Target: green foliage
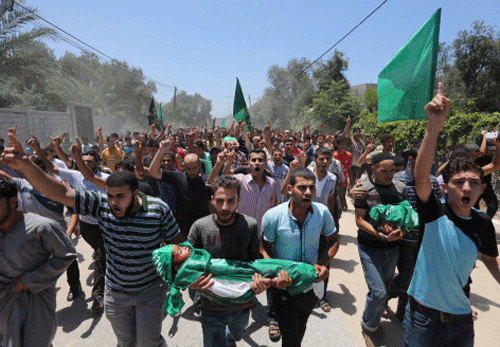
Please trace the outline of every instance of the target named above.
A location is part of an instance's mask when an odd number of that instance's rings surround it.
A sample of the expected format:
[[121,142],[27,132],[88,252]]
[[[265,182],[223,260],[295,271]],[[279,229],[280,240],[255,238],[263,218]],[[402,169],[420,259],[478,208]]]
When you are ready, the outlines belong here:
[[211,112],[212,108],[212,104],[211,100],[203,98],[200,94],[189,95],[184,91],[179,91],[176,98],[175,109],[174,108],[174,99],[172,98],[170,102],[162,106],[162,112],[164,121],[168,123],[175,123],[179,126],[185,127],[188,126],[198,126],[201,124],[205,124],[211,126],[212,117]]
[[329,88],[332,82],[336,81],[338,82],[343,81],[347,82],[344,72],[348,70],[348,60],[344,59],[344,53],[339,51],[335,50],[334,55],[330,59],[325,62],[321,62],[317,65],[312,74],[317,90],[321,91],[325,90]]
[[[12,4],[11,0],[0,0],[0,61],[10,56],[14,50],[30,43],[39,38],[46,37],[53,37],[54,31],[53,29],[43,28],[36,28],[26,31],[22,31],[23,28],[37,18],[36,15],[36,9],[28,6],[21,7],[17,5],[13,5],[13,11],[9,11],[9,8]],[[17,0],[18,3],[23,4],[25,0]]]
[[371,88],[367,89],[364,95],[364,101],[366,105],[366,108],[371,112],[375,112],[373,111],[377,110],[378,105],[377,88]]
[[[475,143],[480,145],[482,139],[481,130],[500,129],[500,113],[493,113],[489,114],[479,113],[473,113],[467,114],[460,112],[451,112],[444,125],[438,140],[436,159],[437,163],[442,163],[451,149],[470,143]],[[410,141],[414,139],[421,141],[423,138],[427,124],[427,120],[410,120],[381,123],[377,123],[377,112],[371,113],[367,110],[362,110],[357,122],[351,127],[360,127],[362,136],[370,135],[373,139],[376,145],[380,144],[380,136],[384,134],[389,133],[395,137],[394,146],[394,151],[399,152],[408,147]]]
[[448,47],[445,43],[441,43],[438,59],[438,80],[443,81],[447,94],[460,110],[468,112],[498,112],[500,108],[500,32],[494,30],[492,26],[485,25],[483,21],[477,21],[472,24],[472,29],[460,31],[452,45]]
[[330,85],[322,91],[317,94],[313,99],[310,115],[317,120],[322,121],[328,131],[335,130],[342,130],[345,126],[347,117],[350,116],[355,122],[361,110],[360,103],[358,98],[350,94],[350,87],[346,81],[332,81]]

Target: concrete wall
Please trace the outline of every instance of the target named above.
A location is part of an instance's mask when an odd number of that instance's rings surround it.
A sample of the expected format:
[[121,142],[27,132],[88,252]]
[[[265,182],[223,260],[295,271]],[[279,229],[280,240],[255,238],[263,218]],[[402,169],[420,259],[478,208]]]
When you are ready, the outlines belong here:
[[92,138],[94,130],[93,122],[92,107],[87,105],[70,104],[68,108],[67,112],[58,112],[42,111],[22,109],[0,109],[0,137],[3,137],[7,142],[7,129],[17,124],[17,138],[24,143],[29,138],[32,132],[39,140],[42,145],[48,143],[47,135],[53,137],[68,132],[71,140],[76,136],[81,137],[86,136]]

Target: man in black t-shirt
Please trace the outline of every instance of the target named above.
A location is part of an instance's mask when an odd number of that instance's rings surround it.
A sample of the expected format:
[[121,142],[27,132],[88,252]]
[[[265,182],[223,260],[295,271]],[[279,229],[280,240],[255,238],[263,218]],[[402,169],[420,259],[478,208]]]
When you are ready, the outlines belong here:
[[482,146],[481,144],[481,149],[485,154],[475,159],[476,163],[483,168],[484,173],[484,177],[483,181],[486,185],[485,189],[474,207],[479,209],[479,202],[482,198],[486,205],[487,209],[486,213],[492,218],[494,217],[498,209],[498,200],[493,188],[491,181],[491,173],[499,169],[500,167],[500,151],[496,145],[500,146],[500,141],[493,142],[491,139],[486,139],[486,133],[485,131]]
[[368,191],[368,196],[364,199],[354,201],[356,223],[358,227],[358,250],[364,274],[369,290],[361,323],[363,336],[368,346],[381,342],[383,335],[380,326],[380,320],[387,301],[387,293],[393,278],[398,257],[397,241],[403,237],[403,230],[382,222],[378,230],[369,223],[369,213],[371,208],[380,205],[397,204],[406,199],[406,186],[398,181],[393,181],[395,167],[392,155],[385,153],[379,153],[372,157],[372,169],[375,179],[363,182],[362,187]]
[[192,224],[198,219],[210,214],[209,203],[212,193],[211,188],[206,185],[206,176],[200,174],[201,161],[197,155],[193,153],[188,154],[184,159],[184,172],[174,171],[166,171],[161,168],[161,160],[168,149],[162,142],[149,168],[144,168],[140,160],[136,160],[136,169],[140,172],[172,185],[176,192],[176,211],[174,215],[182,234],[184,240],[185,240]]
[[500,261],[495,240],[495,232],[491,220],[482,212],[472,208],[484,189],[482,168],[469,159],[459,158],[450,162],[443,171],[444,184],[442,186],[446,195],[446,202],[442,203],[433,194],[430,173],[438,138],[450,109],[450,100],[443,96],[443,86],[439,82],[437,95],[425,107],[428,123],[415,165],[415,176],[419,221],[422,232],[421,243],[415,268],[408,292],[410,297],[405,316],[404,325],[406,346],[473,346],[474,340],[473,323],[469,299],[463,290],[479,256],[493,277],[500,283]]

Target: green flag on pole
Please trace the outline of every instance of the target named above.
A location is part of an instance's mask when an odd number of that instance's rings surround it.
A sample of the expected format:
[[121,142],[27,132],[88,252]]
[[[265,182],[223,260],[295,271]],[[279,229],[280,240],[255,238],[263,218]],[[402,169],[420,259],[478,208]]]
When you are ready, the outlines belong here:
[[159,107],[157,112],[157,116],[159,124],[157,124],[160,131],[163,129],[163,120],[161,104],[160,102]]
[[251,121],[243,94],[238,77],[237,80],[235,94],[233,106],[233,116],[236,121],[241,121],[247,123],[247,130],[250,130]]
[[424,110],[425,105],[432,99],[434,92],[438,48],[441,7],[433,15],[406,43],[396,54],[383,69],[378,76],[377,94],[378,98],[378,121],[382,123],[399,120],[426,118]]
[[221,128],[225,128],[226,126],[226,120],[224,117],[220,124],[220,126]]

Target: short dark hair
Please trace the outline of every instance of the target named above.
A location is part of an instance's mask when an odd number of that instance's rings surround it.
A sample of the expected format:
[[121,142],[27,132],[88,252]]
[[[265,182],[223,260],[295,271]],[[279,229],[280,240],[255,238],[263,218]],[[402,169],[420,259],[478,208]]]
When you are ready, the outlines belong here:
[[228,175],[221,175],[216,178],[212,183],[212,190],[214,194],[219,188],[228,189],[236,189],[239,198],[240,194],[241,186],[238,180],[232,176]]
[[195,142],[194,140],[194,145],[198,147],[199,148],[201,148],[204,152],[205,150],[205,145],[204,141],[200,140],[196,140]]
[[264,160],[267,160],[267,156],[266,152],[262,149],[258,148],[254,149],[252,149],[249,153],[249,158],[252,153],[261,154],[263,153],[264,155]]
[[390,134],[383,134],[380,139],[382,143],[383,142],[384,143],[388,141],[392,141],[394,140],[394,136]]
[[165,156],[170,156],[172,160],[176,161],[175,160],[175,155],[171,150],[167,150],[164,154],[164,156],[167,155]]
[[359,127],[354,127],[353,130],[353,132],[355,132],[359,130],[361,133],[361,128]]
[[91,150],[92,151],[84,151],[86,152],[82,153],[82,157],[85,156],[92,156],[97,164],[100,160],[100,159],[98,155],[95,151]]
[[317,178],[316,177],[312,171],[306,168],[301,167],[294,170],[291,174],[289,180],[290,185],[295,186],[296,182],[296,178],[298,177],[306,179],[314,180]]
[[106,185],[110,187],[116,187],[129,186],[130,190],[133,192],[138,189],[138,179],[135,174],[128,171],[119,171],[113,173],[108,177],[106,181]]
[[290,142],[294,143],[295,141],[294,137],[293,139],[292,136],[288,136],[290,137],[285,138],[283,142],[284,144],[288,142]]
[[480,151],[480,147],[477,144],[471,143],[464,145],[464,150],[468,153],[472,151],[474,152],[478,152]]
[[304,140],[310,140],[311,138],[312,137],[308,134],[304,134],[303,137]]
[[394,161],[394,157],[390,154],[386,153],[378,153],[371,158],[371,161],[372,165],[375,165],[381,162],[386,160],[390,160]]
[[272,153],[270,154],[272,154],[277,151],[278,153],[279,151],[282,155],[283,153],[282,149],[278,148],[273,148]]
[[412,158],[416,160],[418,153],[419,147],[410,147],[408,153],[409,158],[411,156]]
[[315,160],[316,159],[318,158],[320,154],[323,155],[327,155],[331,157],[333,156],[332,151],[329,149],[324,147],[320,147],[315,151],[314,156]]
[[448,163],[442,172],[443,178],[444,183],[448,183],[452,175],[458,172],[465,171],[474,171],[479,173],[481,181],[483,183],[484,173],[481,167],[473,161],[467,158],[457,158]]
[[125,139],[124,137],[125,141],[133,139],[129,136],[125,136]]
[[404,166],[405,164],[405,160],[400,156],[397,156],[393,157],[393,159],[395,166]]
[[338,144],[339,143],[345,142],[348,143],[349,141],[350,140],[346,137],[340,136],[338,136],[336,140]]
[[325,135],[321,133],[317,135],[318,139],[320,137],[326,138],[326,135]]
[[129,157],[125,157],[117,162],[115,165],[115,170],[117,170],[120,168],[122,168],[132,173],[134,172],[135,168],[135,163],[133,159]]
[[159,148],[159,144],[160,145],[158,140],[154,139],[150,138],[152,139],[148,139],[146,143],[146,147],[152,147]]
[[18,190],[16,184],[11,180],[6,179],[1,177],[0,182],[0,198],[5,198],[8,200],[13,197],[17,197]]

